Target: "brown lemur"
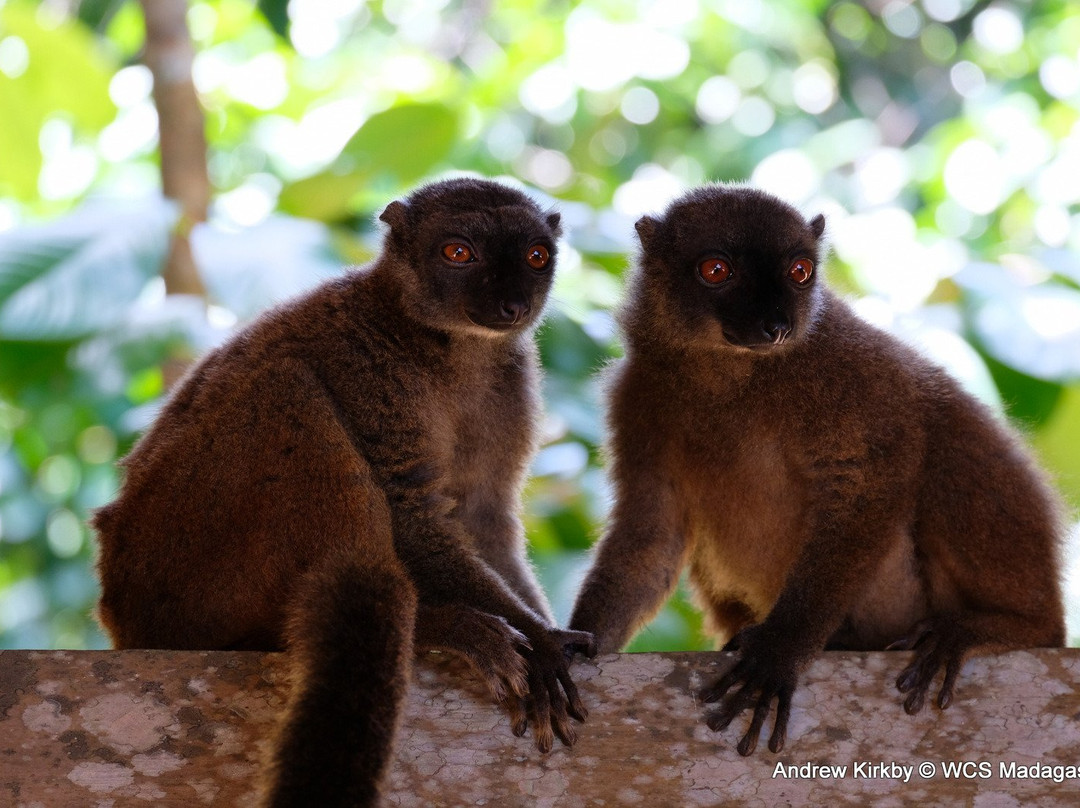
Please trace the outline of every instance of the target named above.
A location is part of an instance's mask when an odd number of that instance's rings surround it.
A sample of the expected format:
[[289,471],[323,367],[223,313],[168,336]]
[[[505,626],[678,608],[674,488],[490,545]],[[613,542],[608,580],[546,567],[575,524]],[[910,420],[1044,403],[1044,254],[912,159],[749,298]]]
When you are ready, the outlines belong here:
[[626,353],[606,377],[613,511],[575,605],[569,627],[594,633],[601,652],[617,651],[659,608],[686,566],[709,631],[741,655],[735,666],[702,694],[706,702],[724,701],[707,719],[712,730],[723,729],[742,711],[753,706],[752,720],[737,749],[751,755],[775,698],[778,706],[769,746],[776,753],[784,744],[792,696],[800,673],[821,649],[915,649],[914,658],[896,680],[908,714],[919,711],[939,670],[945,669],[937,705],[948,707],[963,660],[973,654],[1064,643],[1059,553],[1063,526],[1057,497],[1012,432],[947,374],[893,337],[867,324],[821,282],[823,215],[807,221],[794,208],[759,190],[739,185],[710,185],[686,193],[657,218],[646,216],[636,223],[642,250],[620,318]]
[[520,736],[531,722],[539,749],[549,751],[555,733],[568,745],[576,738],[568,718],[583,720],[586,713],[568,673],[568,658],[591,643],[589,634],[558,630],[525,556],[520,494],[537,439],[539,368],[533,334],[552,283],[560,214],[544,211],[519,190],[479,179],[454,179],[427,185],[387,207],[379,218],[389,226],[381,254],[369,267],[353,271],[265,314],[190,369],[149,430],[123,462],[127,475],[117,499],[93,518],[100,540],[101,620],[117,648],[287,650],[292,688],[268,769],[267,806],[368,805],[378,800],[415,647],[447,649],[465,655],[511,712],[513,731]]

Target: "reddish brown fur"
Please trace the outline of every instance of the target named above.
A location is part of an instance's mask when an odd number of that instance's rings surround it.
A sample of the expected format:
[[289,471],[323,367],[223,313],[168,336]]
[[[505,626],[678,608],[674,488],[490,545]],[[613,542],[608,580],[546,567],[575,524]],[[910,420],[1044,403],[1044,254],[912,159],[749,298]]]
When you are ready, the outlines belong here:
[[[100,539],[101,619],[117,647],[287,649],[293,658],[294,690],[274,753],[268,805],[370,805],[390,757],[394,727],[414,645],[452,649],[472,660],[496,696],[507,699],[518,735],[525,730],[524,696],[529,695],[537,743],[546,751],[555,732],[572,743],[568,717],[585,715],[566,671],[564,648],[589,638],[555,630],[549,608],[525,559],[519,497],[535,440],[539,408],[537,355],[530,336],[550,286],[552,265],[538,271],[525,264],[526,252],[541,243],[554,255],[559,221],[516,191],[484,180],[454,180],[425,187],[383,212],[390,229],[383,254],[370,268],[351,273],[265,315],[191,370],[149,431],[124,462],[128,474],[118,499],[95,516]],[[457,266],[442,258],[444,244],[466,241],[478,260]]]
[[[616,651],[657,611],[685,566],[718,640],[743,650],[738,666],[706,693],[707,701],[723,699],[733,684],[746,684],[709,720],[714,729],[725,727],[744,707],[755,706],[754,717],[739,749],[749,755],[775,695],[780,699],[771,747],[779,750],[798,673],[823,646],[859,649],[918,646],[917,658],[897,679],[910,713],[919,710],[936,671],[947,670],[938,704],[948,706],[957,670],[967,654],[1030,646],[1057,646],[1065,640],[1059,558],[1060,522],[1057,498],[1010,430],[945,373],[894,338],[868,325],[816,280],[803,288],[784,281],[785,270],[797,256],[816,261],[823,219],[809,223],[780,201],[744,187],[710,186],[675,202],[662,219],[639,222],[644,251],[622,318],[627,355],[607,373],[610,471],[616,494],[612,517],[576,604],[570,627],[595,633],[601,651]],[[729,288],[707,288],[694,274],[701,255],[725,255],[736,269]],[[789,340],[774,346],[761,341],[760,330],[776,317],[792,326]]]

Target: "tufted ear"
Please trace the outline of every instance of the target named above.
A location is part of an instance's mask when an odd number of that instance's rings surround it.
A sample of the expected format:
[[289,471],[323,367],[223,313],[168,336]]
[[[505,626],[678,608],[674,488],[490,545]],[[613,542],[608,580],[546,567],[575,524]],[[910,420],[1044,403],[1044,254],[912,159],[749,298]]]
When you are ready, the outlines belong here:
[[645,215],[636,222],[635,227],[644,250],[647,253],[653,252],[656,245],[656,241],[660,224],[655,218]]
[[392,230],[405,228],[408,222],[408,207],[403,201],[392,201],[382,212],[379,217],[380,220],[388,224]]
[[824,231],[826,222],[824,215],[820,213],[812,219],[809,224],[812,234],[816,239],[820,239]]

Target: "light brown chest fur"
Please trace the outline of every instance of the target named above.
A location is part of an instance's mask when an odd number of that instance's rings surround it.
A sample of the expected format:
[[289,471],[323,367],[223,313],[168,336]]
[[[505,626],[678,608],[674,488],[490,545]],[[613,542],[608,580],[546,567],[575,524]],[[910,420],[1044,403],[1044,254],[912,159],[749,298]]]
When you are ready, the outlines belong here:
[[[684,516],[690,541],[691,580],[705,603],[735,600],[747,605],[757,621],[768,613],[805,539],[799,535],[805,530],[799,517],[803,509],[802,497],[779,443],[766,439],[751,445],[736,440],[719,447],[715,442],[698,442],[686,435],[680,460],[673,470],[685,509]],[[789,537],[788,541],[777,541],[778,536]]]

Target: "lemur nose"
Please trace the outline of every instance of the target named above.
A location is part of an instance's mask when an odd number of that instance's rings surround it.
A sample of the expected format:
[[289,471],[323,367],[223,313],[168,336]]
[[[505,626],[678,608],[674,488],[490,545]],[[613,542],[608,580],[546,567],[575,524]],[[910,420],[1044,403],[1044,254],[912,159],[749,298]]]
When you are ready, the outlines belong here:
[[764,324],[763,328],[765,332],[770,338],[773,344],[778,345],[784,342],[791,332],[791,326],[786,322],[775,322]]
[[502,301],[500,305],[500,313],[504,319],[513,324],[519,323],[529,312],[530,308],[529,303],[518,301]]

